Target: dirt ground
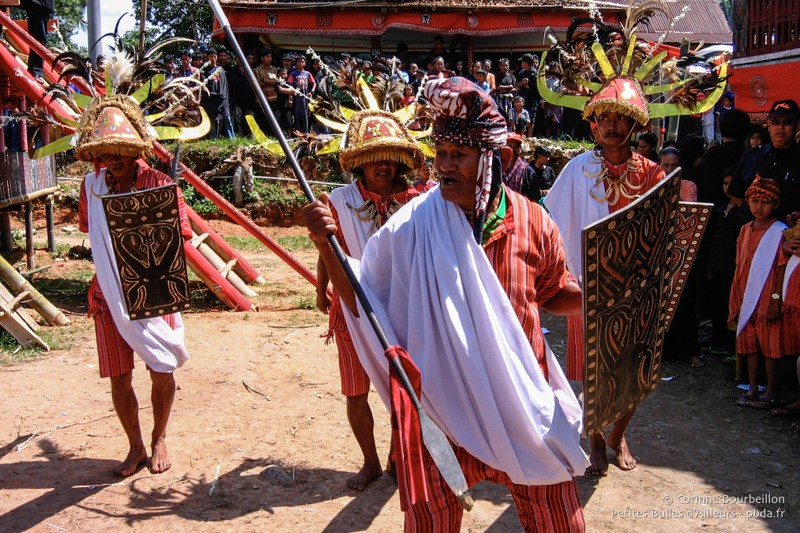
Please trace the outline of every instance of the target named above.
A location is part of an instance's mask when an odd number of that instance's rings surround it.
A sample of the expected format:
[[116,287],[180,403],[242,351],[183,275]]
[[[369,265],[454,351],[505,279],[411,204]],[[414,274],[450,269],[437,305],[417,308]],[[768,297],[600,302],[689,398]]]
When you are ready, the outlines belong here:
[[[109,471],[127,452],[126,442],[112,408],[108,382],[98,376],[94,337],[85,302],[65,300],[58,294],[44,295],[70,313],[69,348],[56,350],[37,360],[0,368],[0,529],[4,531],[160,531],[191,532],[253,531],[300,532],[401,531],[402,521],[395,482],[386,474],[361,494],[346,489],[345,480],[360,467],[360,454],[348,427],[339,382],[335,348],[322,343],[327,318],[309,307],[314,293],[310,285],[266,249],[243,253],[268,281],[258,291],[259,312],[232,313],[211,304],[185,315],[190,361],[175,374],[179,386],[167,437],[173,462],[171,470],[154,476],[146,468],[123,480]],[[693,369],[683,360],[665,362],[663,377],[670,377],[644,403],[629,426],[629,444],[640,465],[628,473],[612,465],[607,478],[578,478],[588,531],[628,532],[717,531],[796,531],[800,520],[800,435],[790,432],[790,421],[734,405],[739,392],[722,357],[705,356],[706,368]],[[476,507],[464,516],[462,531],[512,532],[521,530],[510,497],[503,487],[480,483],[474,490]],[[145,433],[151,429],[149,379],[140,364],[134,375]],[[388,452],[389,418],[375,393],[371,395],[380,454]],[[91,267],[87,261],[65,260],[36,275],[35,283]],[[543,319],[556,354],[564,352],[564,322],[551,316]],[[79,243],[83,236],[65,233],[63,220],[57,232],[57,242]],[[305,235],[301,228],[266,229],[274,237]],[[222,234],[245,235],[242,230],[225,222],[213,223]],[[314,250],[304,249],[295,254],[311,268],[315,264]],[[45,251],[38,251],[37,265],[53,261]]]

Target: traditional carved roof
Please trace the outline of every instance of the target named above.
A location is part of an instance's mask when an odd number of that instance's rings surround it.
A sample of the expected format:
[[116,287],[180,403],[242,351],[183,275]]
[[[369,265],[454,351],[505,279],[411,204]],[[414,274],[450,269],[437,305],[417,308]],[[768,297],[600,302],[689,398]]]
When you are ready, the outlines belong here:
[[[500,35],[504,30],[497,28],[483,31],[487,15],[495,19],[531,15],[535,20],[519,25],[530,31],[543,31],[539,23],[558,28],[563,24],[556,23],[554,17],[565,19],[564,28],[569,22],[569,16],[587,11],[591,3],[586,0],[448,0],[351,0],[346,2],[299,0],[219,0],[228,13],[261,13],[265,10],[284,22],[287,17],[307,17],[313,13],[330,12],[340,14],[333,17],[341,18],[342,12],[362,15],[348,19],[344,25],[337,21],[332,26],[357,34],[379,35],[385,27],[403,27],[417,31],[422,30],[405,21],[398,23],[395,17],[414,12],[431,15],[432,20],[449,13],[450,17],[445,26],[439,27],[432,22],[429,31],[483,35]],[[646,28],[639,28],[638,33],[646,39],[655,40],[669,27],[672,18],[678,15],[686,4],[690,7],[689,13],[675,24],[667,38],[668,42],[679,42],[684,38],[690,42],[732,43],[732,32],[717,0],[668,0],[660,3],[673,17],[657,13]],[[238,18],[238,31],[253,31],[261,33],[285,32],[290,30],[260,14],[259,17],[249,17],[246,23]],[[623,16],[628,0],[597,0],[594,4],[604,13],[613,13],[615,17]],[[470,18],[474,24],[454,23],[451,16],[456,13],[464,13],[465,19]],[[297,27],[300,33],[312,31],[301,26]],[[322,24],[323,33],[329,33]]]
[[[220,0],[220,4],[227,7],[243,7],[261,9],[335,8],[339,9],[358,8],[381,8],[386,7],[409,8],[450,8],[462,10],[474,10],[498,8],[511,9],[570,7],[585,7],[589,4],[584,0],[490,0],[472,1],[450,0],[401,0],[387,1],[369,0],[341,2],[322,0],[317,1],[309,0]],[[598,2],[603,8],[603,4],[618,4],[623,7],[627,2],[620,0],[607,0]]]

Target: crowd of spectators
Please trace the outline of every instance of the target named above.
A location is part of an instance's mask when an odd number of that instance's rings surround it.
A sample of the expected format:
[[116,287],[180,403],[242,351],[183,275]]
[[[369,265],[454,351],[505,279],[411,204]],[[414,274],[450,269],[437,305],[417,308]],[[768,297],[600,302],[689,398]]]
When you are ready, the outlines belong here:
[[[319,96],[318,87],[323,78],[344,68],[353,69],[370,84],[378,78],[400,82],[405,86],[390,106],[397,108],[410,104],[418,98],[423,80],[438,77],[463,76],[478,84],[494,98],[509,125],[509,130],[526,137],[590,139],[589,130],[577,111],[549,105],[541,99],[536,82],[539,59],[529,52],[514,61],[503,56],[494,64],[491,58],[475,59],[470,66],[466,61],[466,54],[460,54],[445,46],[443,37],[436,35],[430,52],[415,55],[409,52],[407,45],[400,43],[392,55],[353,55],[341,52],[338,56],[311,57],[299,52],[264,48],[245,51],[247,60],[253,69],[284,134],[290,137],[324,129],[309,116],[309,103]],[[272,132],[240,65],[228,50],[201,46],[196,50],[185,50],[179,57],[168,57],[165,61],[169,75],[176,77],[194,76],[207,83],[202,106],[215,123],[211,137],[247,136],[251,132],[244,117],[253,113],[260,128],[268,134]],[[553,65],[546,67],[546,81],[552,89],[559,85],[559,70]]]

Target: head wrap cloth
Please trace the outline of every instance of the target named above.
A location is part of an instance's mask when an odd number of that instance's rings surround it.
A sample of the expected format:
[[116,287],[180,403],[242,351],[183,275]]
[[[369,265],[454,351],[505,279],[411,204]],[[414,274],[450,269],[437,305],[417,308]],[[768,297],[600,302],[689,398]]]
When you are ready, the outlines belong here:
[[745,198],[756,198],[768,201],[772,201],[776,203],[776,206],[780,204],[780,189],[778,185],[774,180],[760,177],[760,175],[756,175],[755,179],[745,193]]
[[481,154],[478,167],[479,180],[476,187],[475,220],[483,220],[487,211],[493,176],[492,172],[494,151],[505,147],[507,139],[507,124],[490,95],[475,84],[461,77],[453,77],[445,79],[434,79],[425,86],[424,95],[434,115],[434,120],[432,136],[436,141],[446,141],[462,145],[481,148]]

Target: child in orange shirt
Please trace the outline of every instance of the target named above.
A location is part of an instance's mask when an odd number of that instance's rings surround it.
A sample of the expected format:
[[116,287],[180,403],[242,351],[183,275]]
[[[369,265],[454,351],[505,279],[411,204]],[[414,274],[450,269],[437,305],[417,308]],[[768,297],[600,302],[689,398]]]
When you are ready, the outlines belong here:
[[[786,217],[791,229],[784,231],[783,251],[789,256],[785,271],[782,294],[784,303],[782,320],[783,326],[784,346],[786,353],[796,357],[800,352],[800,267],[800,225],[800,213],[796,212]],[[776,416],[800,416],[800,398],[787,406],[775,409],[770,413]],[[797,379],[800,380],[800,358],[796,361]],[[796,421],[792,426],[795,431],[800,431],[800,421]]]
[[[736,325],[738,353],[747,358],[749,381],[749,391],[736,402],[740,405],[761,409],[777,407],[781,405],[777,394],[779,359],[785,355],[781,324],[782,291],[783,273],[787,260],[781,248],[782,230],[786,229],[786,225],[776,219],[774,213],[779,204],[780,190],[774,181],[757,177],[745,194],[745,198],[755,219],[742,227],[737,243],[736,269],[730,297],[729,324]],[[767,376],[767,388],[763,396],[758,395],[758,368],[760,354],[765,357]]]

